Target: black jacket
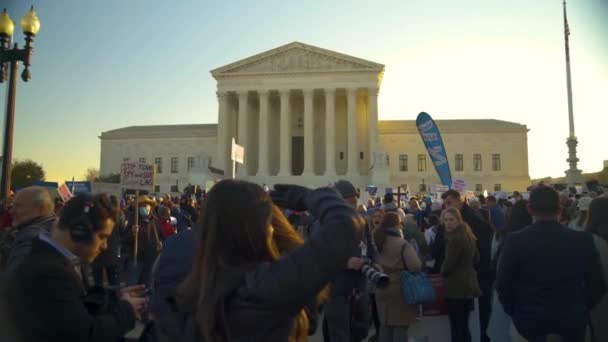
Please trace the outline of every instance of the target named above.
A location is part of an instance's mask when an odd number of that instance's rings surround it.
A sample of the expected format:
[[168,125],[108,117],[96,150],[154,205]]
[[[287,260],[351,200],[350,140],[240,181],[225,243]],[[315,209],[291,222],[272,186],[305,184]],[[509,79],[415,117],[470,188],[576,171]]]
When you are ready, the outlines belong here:
[[485,295],[490,295],[489,291],[491,291],[491,286],[493,282],[493,274],[491,264],[491,255],[493,235],[493,231],[490,225],[476,211],[466,204],[464,204],[461,212],[463,219],[470,227],[477,239],[477,245],[479,252],[479,263],[477,266],[479,284]]
[[55,223],[57,219],[54,215],[49,216],[38,217],[14,228],[15,232],[15,239],[12,244],[7,265],[7,269],[15,268],[20,263],[21,263],[30,252],[32,247],[32,241],[42,232],[50,232],[51,228]]
[[23,342],[46,341],[80,342],[85,341],[115,341],[135,326],[135,314],[127,302],[119,301],[114,293],[99,290],[86,292],[73,264],[53,247],[46,242],[37,238],[32,241],[32,251],[17,268],[12,271],[7,282],[6,298],[2,298],[8,303],[9,312],[17,331],[22,334]]
[[[148,264],[153,264],[158,255],[157,244],[160,240],[161,234],[158,225],[156,224],[157,220],[153,217],[143,218],[140,216],[138,221],[140,228],[138,234],[138,262],[142,262]],[[121,243],[123,247],[121,254],[130,259],[133,259],[133,252],[135,235],[132,228],[135,222],[133,214],[129,216],[125,232],[121,237]]]
[[[255,269],[240,276],[232,276],[236,281],[235,289],[222,289],[226,292],[224,322],[232,341],[287,341],[296,315],[306,305],[315,301],[316,295],[330,280],[343,270],[353,250],[358,244],[356,237],[364,226],[364,222],[358,220],[357,215],[333,189],[318,189],[307,195],[306,204],[312,214],[320,219],[322,227],[301,246],[285,257],[275,262],[259,264]],[[174,319],[167,319],[168,315],[159,322],[159,331],[162,336],[161,341],[196,341],[196,326],[193,322],[193,313],[175,313]]]
[[506,239],[497,269],[496,289],[505,311],[512,319],[519,332],[525,337],[529,338],[550,333],[556,333],[566,335],[586,325],[590,309],[598,302],[605,290],[605,284],[603,279],[601,265],[590,234],[571,230],[561,225],[556,221],[544,221],[535,223],[521,231],[509,234]]

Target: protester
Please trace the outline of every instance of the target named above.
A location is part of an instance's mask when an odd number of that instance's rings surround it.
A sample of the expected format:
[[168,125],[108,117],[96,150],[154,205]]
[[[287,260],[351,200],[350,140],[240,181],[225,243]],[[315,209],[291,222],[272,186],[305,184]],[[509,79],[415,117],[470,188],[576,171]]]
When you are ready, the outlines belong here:
[[482,294],[479,298],[479,313],[481,342],[489,342],[486,332],[491,312],[493,275],[491,268],[491,255],[493,235],[493,231],[488,222],[484,220],[481,216],[465,203],[462,200],[459,192],[454,190],[449,190],[441,196],[447,208],[455,208],[459,210],[465,223],[467,223],[473,232],[477,240],[477,246],[480,258],[476,268],[479,284]]
[[383,221],[385,213],[382,209],[378,209],[374,208],[375,209],[368,209],[369,221],[369,228],[372,233],[377,229],[380,228],[381,225]]
[[[371,313],[367,278],[357,269],[346,268],[332,280],[330,297],[324,307],[325,312],[324,329],[324,336],[331,341],[360,341],[367,337]],[[358,243],[359,247],[353,251],[351,256],[357,258],[364,257],[375,258],[376,252],[369,230],[365,230]],[[334,188],[338,191],[346,203],[352,208],[356,208],[358,196],[356,189],[349,181],[341,180],[334,184]]]
[[173,235],[177,233],[177,229],[173,226],[171,218],[171,210],[167,206],[161,205],[158,208],[158,222],[161,233],[163,240],[164,240]]
[[560,208],[559,196],[556,191],[544,185],[531,191],[528,207],[535,223],[523,230],[509,234],[505,242],[498,266],[496,289],[505,311],[513,320],[514,325],[522,336],[531,341],[543,341],[549,334],[558,334],[563,341],[584,341],[586,328],[590,311],[600,300],[606,289],[598,256],[594,246],[592,237],[586,233],[573,231],[559,224]]
[[[595,247],[599,255],[603,270],[604,281],[608,283],[608,197],[600,197],[595,199],[590,203],[586,230],[592,233]],[[591,311],[591,330],[593,342],[608,341],[608,326],[607,322],[608,314],[608,295],[604,294],[598,305]]]
[[14,237],[8,252],[8,260],[6,265],[7,269],[15,268],[29,253],[32,247],[32,241],[42,232],[50,232],[51,227],[55,224],[56,218],[54,215],[54,205],[53,200],[47,188],[33,186],[25,188],[16,194],[13,203],[11,211],[12,221],[12,229],[11,233]]
[[481,293],[474,266],[479,260],[479,255],[476,245],[476,238],[468,224],[464,222],[459,210],[452,208],[448,208],[442,213],[441,220],[446,230],[446,252],[445,259],[441,267],[441,273],[445,280],[445,296],[448,307],[448,314],[450,322],[450,333],[452,342],[471,342],[471,336],[469,328],[469,314],[474,308],[474,298],[479,297]]
[[573,219],[569,222],[568,227],[574,230],[581,231],[585,230],[585,225],[587,221],[588,211],[589,211],[589,207],[592,201],[591,197],[586,196],[582,197],[578,200],[577,206],[577,210],[576,214]]
[[[123,245],[128,246],[127,250],[136,260],[131,259],[129,266],[127,283],[130,285],[139,284],[150,284],[150,278],[153,264],[155,261],[162,246],[159,236],[159,227],[157,227],[155,219],[152,214],[152,208],[156,205],[155,201],[148,197],[142,195],[137,199],[139,207],[138,211],[139,219],[138,225],[135,225],[135,213],[132,213],[128,220],[126,231],[126,235],[123,239],[125,243]],[[133,256],[135,238],[137,237],[137,254]]]
[[[328,281],[343,269],[358,246],[358,231],[364,228],[364,221],[331,189],[310,190],[296,186],[276,185],[271,197],[277,205],[299,211],[310,210],[315,217],[321,218],[321,226],[306,243],[278,260],[272,246],[273,227],[271,223],[272,205],[270,198],[259,185],[241,181],[225,180],[218,183],[209,191],[201,223],[202,228],[192,272],[180,288],[177,295],[177,307],[179,314],[167,315],[159,320],[159,333],[176,341],[225,340],[232,340],[279,341],[296,340],[307,333],[306,324],[295,323],[304,307],[312,302]],[[234,200],[234,193],[239,193],[239,201]]]
[[415,216],[412,214],[407,214],[403,223],[403,233],[405,240],[412,244],[418,254],[421,258],[425,259],[429,256],[430,252],[426,240],[417,223]]
[[408,327],[417,322],[417,306],[407,304],[401,288],[400,275],[403,270],[417,272],[421,270],[422,264],[413,246],[404,239],[399,215],[394,212],[389,212],[385,216],[381,227],[375,231],[374,238],[379,254],[376,260],[379,265],[383,267],[384,272],[389,276],[390,281],[388,287],[376,290],[376,297],[381,325],[379,341],[387,342],[408,341]]
[[504,228],[506,224],[506,220],[505,213],[502,208],[498,205],[497,200],[495,196],[488,196],[486,200],[487,205],[487,209],[489,212],[489,221],[494,231],[500,231]]
[[123,213],[119,211],[119,203],[117,198],[114,195],[110,196],[110,201],[115,211],[118,212],[118,216],[115,225],[107,242],[107,247],[95,260],[92,264],[92,272],[94,279],[95,285],[99,286],[103,286],[103,273],[105,272],[107,277],[108,285],[114,287],[118,287],[120,284],[120,265],[119,261],[120,253],[120,231],[124,230],[125,222],[125,217]]
[[[496,233],[493,243],[493,249],[492,263],[493,271],[496,272],[498,261],[501,255],[506,237],[510,234],[521,230],[533,223],[532,217],[528,211],[528,201],[524,200],[519,200],[512,206],[511,218],[506,228]],[[492,342],[510,342],[518,336],[512,336],[511,328],[512,324],[512,320],[505,312],[495,291],[494,293],[491,316],[488,329],[488,335]]]
[[43,341],[116,341],[134,327],[135,320],[144,310],[147,304],[143,287],[131,287],[117,293],[99,288],[85,289],[83,285],[82,274],[78,272],[80,263],[91,263],[107,246],[107,242],[116,223],[116,210],[106,195],[91,196],[82,194],[70,199],[66,204],[58,221],[52,228],[50,233],[42,232],[32,242],[31,253],[10,273],[5,299],[10,308],[11,316],[18,332],[22,335],[20,341],[26,342]]

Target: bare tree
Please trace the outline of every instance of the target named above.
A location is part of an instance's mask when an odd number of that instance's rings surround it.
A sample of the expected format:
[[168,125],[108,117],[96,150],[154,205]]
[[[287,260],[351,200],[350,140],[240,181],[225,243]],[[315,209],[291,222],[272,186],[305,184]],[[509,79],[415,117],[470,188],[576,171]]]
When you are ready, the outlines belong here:
[[98,180],[99,178],[99,170],[95,168],[91,167],[86,170],[85,176],[84,176],[87,181],[93,182]]

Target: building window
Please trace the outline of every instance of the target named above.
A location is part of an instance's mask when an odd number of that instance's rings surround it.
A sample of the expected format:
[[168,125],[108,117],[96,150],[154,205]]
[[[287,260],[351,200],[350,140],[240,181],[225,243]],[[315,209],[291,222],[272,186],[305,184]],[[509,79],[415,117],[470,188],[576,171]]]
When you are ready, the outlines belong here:
[[160,193],[160,185],[155,185],[154,188],[154,192],[156,193]]
[[492,157],[492,167],[493,171],[500,171],[501,169],[501,161],[500,154],[493,154]]
[[364,152],[360,152],[360,159],[363,160],[364,158]]
[[344,158],[344,152],[340,152],[339,155],[340,160],[343,160]]
[[476,192],[481,192],[483,191],[483,187],[482,184],[476,184],[475,189]]
[[187,170],[189,171],[194,168],[194,159],[195,161],[194,157],[188,157],[187,160]]
[[494,187],[494,191],[502,191],[501,184],[495,184]]
[[473,155],[474,163],[474,171],[482,171],[482,158],[481,154],[475,154]]
[[179,192],[178,187],[177,185],[171,185],[171,192]]
[[139,163],[145,164],[146,162],[146,158],[142,157],[139,158]]
[[171,160],[171,173],[178,173],[178,157],[172,157]]
[[419,154],[418,157],[418,172],[426,172],[426,155],[424,154]]
[[403,172],[407,172],[408,170],[408,156],[404,154],[400,155],[399,156],[399,170]]
[[419,184],[419,192],[424,192],[422,193],[426,192],[426,184]]
[[162,159],[161,157],[157,157],[154,159],[154,163],[156,167],[156,172],[160,174],[161,172],[162,174]]
[[463,154],[456,154],[455,157],[455,171],[464,171],[464,165],[463,158]]
[[130,158],[126,157],[124,158],[123,159],[123,163],[128,163],[130,160]]

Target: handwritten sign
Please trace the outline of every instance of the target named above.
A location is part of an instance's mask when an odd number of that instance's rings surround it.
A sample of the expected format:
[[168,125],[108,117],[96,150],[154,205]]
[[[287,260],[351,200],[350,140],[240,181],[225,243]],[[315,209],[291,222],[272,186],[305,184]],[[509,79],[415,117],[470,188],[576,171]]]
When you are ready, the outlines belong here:
[[152,191],[154,187],[154,164],[147,164],[132,162],[121,163],[121,171],[120,175],[121,183],[124,188],[140,190],[145,190]]
[[439,193],[443,193],[448,191],[449,189],[449,187],[445,185],[441,184],[432,184],[431,187],[431,193],[435,194]]
[[452,184],[451,188],[457,191],[462,192],[466,191],[467,183],[466,185],[466,180],[461,178],[455,178],[452,183]]

